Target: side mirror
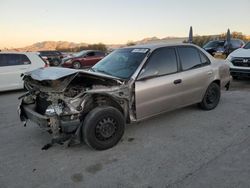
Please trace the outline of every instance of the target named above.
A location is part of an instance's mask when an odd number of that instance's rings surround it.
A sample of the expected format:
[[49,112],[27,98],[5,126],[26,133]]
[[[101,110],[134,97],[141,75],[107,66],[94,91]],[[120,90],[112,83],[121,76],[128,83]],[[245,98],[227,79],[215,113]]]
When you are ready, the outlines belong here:
[[155,71],[151,73],[152,72],[145,73],[147,72],[143,72],[142,74],[140,74],[137,80],[140,81],[146,80],[152,78],[157,77],[159,72],[160,71],[155,70]]

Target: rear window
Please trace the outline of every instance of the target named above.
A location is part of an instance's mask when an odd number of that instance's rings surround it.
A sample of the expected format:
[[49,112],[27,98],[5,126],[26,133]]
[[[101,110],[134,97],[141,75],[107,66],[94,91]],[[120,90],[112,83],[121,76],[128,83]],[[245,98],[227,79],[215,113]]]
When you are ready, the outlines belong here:
[[0,54],[0,66],[11,66],[24,65],[31,64],[31,63],[27,56],[23,54]]
[[231,43],[233,48],[239,48],[243,46],[243,42],[239,40],[232,40]]
[[223,47],[224,45],[224,41],[211,41],[209,42],[202,47],[204,48],[214,48]]
[[48,63],[41,57],[43,56],[39,55],[38,56],[45,64],[47,67]]
[[244,49],[250,49],[250,42],[248,42],[244,47]]

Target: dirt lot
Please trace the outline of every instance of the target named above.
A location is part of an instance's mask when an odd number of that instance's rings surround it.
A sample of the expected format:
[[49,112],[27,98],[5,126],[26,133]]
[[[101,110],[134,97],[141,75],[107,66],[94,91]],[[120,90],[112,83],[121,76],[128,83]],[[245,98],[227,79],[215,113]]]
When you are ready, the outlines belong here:
[[23,127],[18,118],[17,113],[18,97],[23,91],[8,92],[0,94],[0,177],[0,188],[22,188],[37,187],[41,188],[54,187],[134,187],[198,187],[250,187],[250,122],[249,118],[250,106],[250,81],[241,80],[232,83],[232,90],[223,93],[219,106],[214,111],[201,111],[195,105],[179,110],[133,125],[128,125],[122,141],[115,147],[106,151],[93,151],[83,144],[68,148],[57,145],[45,151],[41,149],[43,145],[49,142],[50,138],[46,132],[42,132],[36,125],[29,123],[27,127]]

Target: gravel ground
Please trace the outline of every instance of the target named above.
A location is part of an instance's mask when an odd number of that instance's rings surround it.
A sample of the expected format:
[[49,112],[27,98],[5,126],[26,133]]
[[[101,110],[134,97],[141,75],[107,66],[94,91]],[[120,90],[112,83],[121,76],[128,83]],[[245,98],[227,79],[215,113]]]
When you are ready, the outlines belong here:
[[219,106],[213,111],[203,111],[193,106],[167,113],[160,116],[137,124],[127,126],[123,140],[115,147],[105,151],[93,151],[83,144],[67,148],[61,145],[56,145],[45,151],[40,149],[51,140],[49,135],[41,130],[36,125],[29,123],[27,127],[23,127],[17,115],[18,97],[23,91],[7,92],[0,94],[0,178],[0,188],[25,188],[34,187],[38,188],[57,187],[63,188],[74,187],[120,187],[190,187],[194,188],[207,187],[250,187],[250,121],[248,117],[250,110],[250,81],[239,80],[233,82],[231,90],[223,93]]

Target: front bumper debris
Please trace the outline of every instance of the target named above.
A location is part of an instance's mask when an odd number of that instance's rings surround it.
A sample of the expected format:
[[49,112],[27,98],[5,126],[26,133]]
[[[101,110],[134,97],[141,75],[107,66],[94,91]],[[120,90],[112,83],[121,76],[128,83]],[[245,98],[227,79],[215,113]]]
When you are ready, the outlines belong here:
[[36,112],[35,109],[35,104],[23,104],[23,100],[19,106],[18,111],[20,119],[24,124],[25,127],[28,120],[29,120],[39,125],[40,128],[47,131],[51,134],[52,134],[52,138],[51,143],[45,145],[43,148],[48,148],[45,146],[51,146],[55,143],[62,144],[68,141],[67,144],[69,146],[74,142],[77,140],[80,142],[80,121],[79,119],[75,120],[64,121],[56,115],[52,116],[41,115],[41,114]]

